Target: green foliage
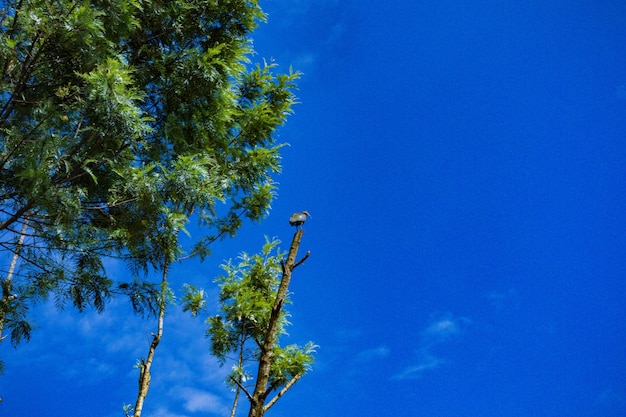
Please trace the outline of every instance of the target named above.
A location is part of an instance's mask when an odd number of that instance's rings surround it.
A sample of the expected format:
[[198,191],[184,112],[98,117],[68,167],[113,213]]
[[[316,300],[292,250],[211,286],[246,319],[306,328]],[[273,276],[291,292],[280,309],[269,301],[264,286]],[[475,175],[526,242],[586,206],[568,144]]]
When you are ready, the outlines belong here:
[[128,296],[134,311],[142,316],[147,315],[157,316],[158,308],[157,309],[160,291],[159,285],[142,280],[136,279],[129,283],[123,282],[118,284],[117,291],[113,291]]
[[[251,64],[252,48],[248,36],[265,17],[257,1],[243,0],[126,0],[56,1],[26,0],[18,2],[2,1],[0,27],[0,250],[8,257],[18,254],[18,269],[6,278],[7,294],[17,293],[17,302],[0,306],[0,325],[17,331],[15,341],[30,337],[25,314],[29,304],[53,296],[59,308],[71,303],[81,311],[91,306],[101,311],[110,297],[126,294],[139,314],[155,313],[159,289],[141,277],[130,283],[119,283],[108,276],[103,259],[112,255],[126,260],[136,276],[185,256],[208,256],[210,243],[235,234],[245,218],[256,222],[266,216],[276,191],[272,176],[280,170],[280,144],[275,142],[274,131],[283,125],[295,102],[294,92],[298,73],[279,74],[275,63]],[[179,237],[194,219],[205,231],[184,248]],[[249,307],[248,318],[260,321],[266,306]],[[202,304],[189,298],[190,312],[202,308]]]
[[231,261],[221,266],[226,274],[217,279],[221,289],[219,297],[221,315],[209,318],[207,335],[211,337],[211,351],[223,364],[229,354],[239,349],[242,341],[251,339],[260,345],[268,327],[272,307],[282,271],[280,261],[284,257],[283,253],[278,252],[277,247],[280,241],[266,237],[266,241],[261,252],[253,255],[243,253],[238,257],[239,262],[234,265]]
[[0,310],[3,314],[6,328],[11,329],[10,336],[11,344],[15,347],[20,343],[22,339],[30,340],[30,332],[32,329],[31,325],[26,319],[26,315],[28,311],[28,305],[21,303],[16,295],[12,295],[8,297],[3,297],[0,301]]
[[182,299],[183,311],[189,311],[194,317],[197,316],[198,312],[205,308],[206,302],[204,290],[200,289],[188,284],[184,284],[184,293]]
[[[222,365],[229,361],[233,361],[232,371],[227,380],[228,384],[236,388],[254,379],[251,373],[246,370],[246,365],[251,363],[255,364],[259,361],[264,340],[267,335],[272,312],[282,274],[282,266],[285,256],[278,248],[280,240],[267,238],[260,253],[252,255],[241,253],[236,264],[231,261],[221,266],[226,274],[216,280],[220,285],[219,301],[220,305],[220,314],[208,318],[206,322],[208,324],[207,335],[210,339],[210,350]],[[281,347],[277,342],[274,347],[274,354],[271,367],[268,392],[279,389],[295,378],[299,378],[310,369],[317,346],[310,342],[304,346],[292,345]],[[195,315],[199,310],[198,306],[203,299],[198,290],[192,287],[187,287],[187,295],[183,298],[186,310],[190,311]],[[283,308],[278,325],[278,334],[284,334],[288,315]]]
[[318,346],[309,341],[305,346],[289,345],[284,348],[276,347],[274,351],[274,358],[271,365],[270,382],[270,387],[274,388],[286,385],[290,380],[299,375],[303,375],[310,369]]

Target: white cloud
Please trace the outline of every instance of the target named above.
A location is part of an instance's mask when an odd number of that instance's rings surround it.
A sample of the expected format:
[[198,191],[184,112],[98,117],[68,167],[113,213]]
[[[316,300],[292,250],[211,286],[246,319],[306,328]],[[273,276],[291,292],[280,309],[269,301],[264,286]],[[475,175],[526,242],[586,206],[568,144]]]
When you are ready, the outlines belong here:
[[409,379],[417,379],[426,371],[435,369],[445,363],[445,360],[435,357],[429,351],[424,351],[418,354],[418,359],[414,364],[407,367],[399,373],[393,376],[392,379],[400,380]]
[[179,398],[183,400],[185,410],[193,413],[197,412],[210,413],[218,415],[224,415],[228,413],[229,408],[220,397],[212,393],[194,388],[190,387],[185,387],[176,389],[175,390],[175,395]]
[[415,358],[413,362],[391,378],[398,380],[409,379],[415,379],[421,377],[424,372],[438,368],[447,362],[445,359],[437,356],[434,351],[436,347],[447,343],[452,339],[459,338],[471,321],[464,317],[456,317],[449,313],[434,316],[421,332],[420,339]]
[[[31,343],[23,343],[20,349],[3,358],[14,369],[24,366],[48,370],[60,380],[79,381],[79,390],[91,389],[104,381],[118,379],[120,387],[129,386],[131,391],[123,395],[117,392],[110,393],[122,397],[125,402],[134,402],[134,390],[137,385],[138,370],[134,368],[136,360],[146,356],[157,324],[155,318],[142,318],[133,314],[127,303],[114,301],[106,306],[102,315],[90,310],[78,315],[69,304],[65,312],[59,311],[52,302],[43,303],[33,310],[33,316],[42,326],[33,332]],[[196,415],[228,416],[233,395],[224,382],[230,370],[228,364],[221,368],[218,362],[210,353],[210,340],[205,337],[206,325],[201,318],[192,318],[177,306],[170,306],[166,315],[164,333],[155,355],[152,371],[152,382],[146,402],[146,410],[159,410],[155,415],[173,417],[190,417]]]
[[422,346],[424,346],[442,343],[449,339],[460,335],[471,322],[468,318],[462,317],[456,317],[449,313],[434,315],[430,322],[422,332],[420,341]]
[[448,318],[443,318],[431,324],[426,328],[424,333],[426,337],[430,337],[445,338],[460,333],[459,324],[452,319]]
[[[158,408],[154,414],[155,415],[161,417],[190,417],[186,414],[173,413],[166,409],[167,408],[160,407],[162,408]],[[119,417],[120,413],[116,413],[118,414],[114,417]],[[151,414],[149,413],[145,413],[149,415]]]

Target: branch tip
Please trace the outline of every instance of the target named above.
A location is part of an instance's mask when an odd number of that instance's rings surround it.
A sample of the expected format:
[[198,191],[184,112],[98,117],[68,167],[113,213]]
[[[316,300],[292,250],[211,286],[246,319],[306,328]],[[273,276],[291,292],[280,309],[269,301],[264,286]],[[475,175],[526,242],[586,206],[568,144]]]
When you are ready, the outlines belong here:
[[292,269],[294,269],[298,266],[302,264],[302,263],[306,261],[306,260],[310,255],[310,251],[307,251],[307,252],[304,257],[293,265]]

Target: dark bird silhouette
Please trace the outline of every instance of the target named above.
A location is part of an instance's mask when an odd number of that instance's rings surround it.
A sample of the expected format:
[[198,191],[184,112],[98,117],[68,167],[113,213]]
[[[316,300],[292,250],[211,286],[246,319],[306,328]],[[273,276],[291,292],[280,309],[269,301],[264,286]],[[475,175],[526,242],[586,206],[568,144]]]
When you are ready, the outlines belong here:
[[289,224],[292,226],[300,227],[301,226],[306,222],[307,216],[311,218],[311,216],[307,210],[301,212],[297,212],[292,215],[289,220]]

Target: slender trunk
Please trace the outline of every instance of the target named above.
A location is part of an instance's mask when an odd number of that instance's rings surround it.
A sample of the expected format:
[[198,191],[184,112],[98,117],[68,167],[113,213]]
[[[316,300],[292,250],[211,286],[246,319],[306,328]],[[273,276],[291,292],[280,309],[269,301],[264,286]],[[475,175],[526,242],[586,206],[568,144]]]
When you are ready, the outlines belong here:
[[[230,417],[235,417],[236,409],[237,409],[238,401],[241,390],[242,389],[238,386],[236,389],[236,391],[234,401],[232,406],[231,411]],[[241,377],[239,380],[240,384],[241,382]]]
[[248,417],[262,417],[266,411],[265,406],[265,401],[270,391],[268,385],[271,367],[274,357],[274,347],[276,342],[282,307],[285,300],[293,269],[299,265],[308,257],[309,253],[299,262],[295,261],[303,230],[301,229],[296,231],[289,251],[286,263],[283,263],[283,272],[281,282],[277,292],[275,301],[271,311],[269,327],[264,339],[259,360],[259,366],[257,374],[257,379],[254,392],[250,400],[251,404]]
[[[12,296],[12,279],[19,257],[20,252],[24,242],[26,231],[28,227],[28,219],[27,217],[22,226],[22,229],[19,236],[15,251],[14,251],[8,271],[7,276],[2,286],[2,301],[6,304]],[[2,335],[6,315],[6,311],[0,309],[0,341],[4,339]]]
[[146,360],[141,359],[139,382],[139,389],[136,404],[134,410],[134,417],[140,417],[143,409],[143,405],[149,389],[151,377],[150,371],[156,349],[162,337],[165,311],[166,307],[167,285],[167,276],[169,265],[169,260],[165,265],[163,269],[159,307],[158,323],[157,332],[152,334],[153,337]]
[[[244,352],[245,342],[246,342],[245,331],[246,322],[244,317],[242,321],[242,327],[240,344],[239,349],[238,366],[241,373],[243,373]],[[239,396],[241,392],[241,385],[243,381],[241,374],[238,378],[234,401],[232,406],[231,411],[230,417],[235,417]]]

